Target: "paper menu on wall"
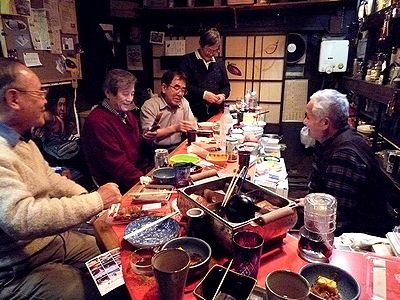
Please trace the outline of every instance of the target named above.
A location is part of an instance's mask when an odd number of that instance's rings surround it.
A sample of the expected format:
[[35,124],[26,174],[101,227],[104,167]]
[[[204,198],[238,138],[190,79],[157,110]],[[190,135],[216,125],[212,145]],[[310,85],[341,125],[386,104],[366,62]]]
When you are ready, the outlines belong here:
[[165,43],[165,55],[168,56],[180,56],[185,54],[185,40],[166,40]]
[[119,248],[114,248],[116,249],[111,250],[93,258],[85,263],[101,295],[102,296],[106,294],[116,288],[124,284],[124,281],[122,271],[121,257],[120,253]]

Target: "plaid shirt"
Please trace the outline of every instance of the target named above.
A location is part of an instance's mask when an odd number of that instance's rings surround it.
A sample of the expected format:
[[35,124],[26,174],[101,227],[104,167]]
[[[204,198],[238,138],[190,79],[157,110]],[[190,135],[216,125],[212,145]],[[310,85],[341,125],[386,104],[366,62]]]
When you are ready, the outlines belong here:
[[337,200],[337,232],[348,232],[347,228],[351,228],[352,218],[354,218],[354,210],[359,204],[362,193],[365,188],[368,181],[369,168],[360,156],[353,150],[348,148],[342,149],[339,146],[333,153],[326,163],[326,171],[321,164],[324,155],[328,150],[336,136],[334,136],[321,144],[317,143],[316,148],[314,153],[313,168],[309,184],[310,192],[317,192],[326,193],[334,196]]

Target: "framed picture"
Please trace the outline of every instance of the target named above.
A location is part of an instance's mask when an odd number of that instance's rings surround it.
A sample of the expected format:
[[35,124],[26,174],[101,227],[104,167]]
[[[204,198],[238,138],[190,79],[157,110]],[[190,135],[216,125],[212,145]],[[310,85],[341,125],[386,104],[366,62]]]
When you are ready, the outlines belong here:
[[164,32],[150,31],[150,43],[157,44],[164,44],[164,38],[165,34]]

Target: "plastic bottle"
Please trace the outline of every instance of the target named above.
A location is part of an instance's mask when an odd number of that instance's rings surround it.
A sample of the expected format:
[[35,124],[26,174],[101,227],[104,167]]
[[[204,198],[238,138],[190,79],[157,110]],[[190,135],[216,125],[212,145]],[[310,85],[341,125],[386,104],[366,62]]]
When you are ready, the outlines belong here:
[[226,151],[226,137],[228,136],[231,129],[234,123],[233,117],[231,115],[229,111],[229,104],[226,103],[224,106],[224,112],[220,120],[220,146],[223,151]]
[[247,90],[247,91],[244,98],[245,107],[245,111],[248,111],[249,109],[250,100],[251,94],[250,90]]
[[257,105],[257,93],[254,91],[253,90],[250,94],[249,105],[249,111],[251,112],[255,112]]

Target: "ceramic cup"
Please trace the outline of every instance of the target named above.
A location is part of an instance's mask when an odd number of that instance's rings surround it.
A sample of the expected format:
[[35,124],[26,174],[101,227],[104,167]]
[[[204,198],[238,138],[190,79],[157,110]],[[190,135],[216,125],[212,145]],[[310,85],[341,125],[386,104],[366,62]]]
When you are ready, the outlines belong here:
[[190,262],[190,256],[182,249],[175,248],[173,249],[164,249],[155,254],[152,259],[152,267],[158,285],[159,293],[159,299],[168,300],[179,300],[183,299],[184,293]]
[[304,277],[297,273],[291,271],[285,270],[279,270],[271,272],[267,275],[266,280],[267,300],[308,300],[310,292],[310,286],[308,282]]
[[188,218],[187,229],[187,234],[188,236],[197,237],[201,238],[203,236],[202,232],[204,232],[205,228],[204,224],[205,220],[205,215],[204,211],[200,208],[195,207],[197,208],[192,208],[188,210],[187,210],[186,214]]

